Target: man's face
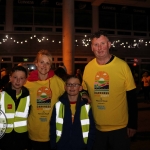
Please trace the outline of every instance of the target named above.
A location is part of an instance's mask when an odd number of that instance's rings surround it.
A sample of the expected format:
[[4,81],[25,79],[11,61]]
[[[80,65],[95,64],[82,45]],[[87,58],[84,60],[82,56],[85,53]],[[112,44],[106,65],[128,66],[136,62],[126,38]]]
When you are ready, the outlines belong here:
[[24,84],[25,84],[26,80],[26,76],[25,72],[19,70],[14,72],[13,72],[11,76],[10,77],[10,81],[12,84],[12,89],[17,90],[21,89]]
[[94,38],[92,41],[91,48],[95,55],[95,57],[99,59],[100,57],[100,59],[108,56],[109,54],[109,50],[111,46],[111,44],[107,37],[106,37],[102,35],[103,36],[101,36],[98,38]]
[[48,57],[49,56],[44,55],[40,55],[38,58],[38,60],[36,64],[37,69],[40,74],[45,75],[48,73],[51,67],[51,63]]

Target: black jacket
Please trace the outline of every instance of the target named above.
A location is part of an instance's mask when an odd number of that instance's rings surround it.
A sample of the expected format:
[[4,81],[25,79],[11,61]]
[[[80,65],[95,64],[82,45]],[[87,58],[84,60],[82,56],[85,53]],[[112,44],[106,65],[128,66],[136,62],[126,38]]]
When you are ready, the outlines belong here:
[[61,96],[59,100],[60,101],[65,105],[64,119],[62,135],[57,144],[56,141],[56,109],[54,105],[50,125],[50,137],[51,147],[52,149],[63,150],[91,150],[94,142],[95,132],[95,125],[92,113],[92,112],[91,108],[89,112],[90,125],[89,134],[87,144],[84,143],[82,135],[82,131],[81,127],[80,118],[81,107],[84,105],[86,105],[87,101],[85,100],[81,100],[81,98],[79,94],[78,99],[76,105],[76,110],[74,118],[74,122],[72,124],[72,115],[70,107],[70,102],[69,102],[67,94],[66,93]]
[[[9,149],[22,150],[27,148],[28,142],[28,132],[20,133],[22,134],[15,132],[13,129],[13,131],[4,135],[0,140],[0,147],[2,150],[6,148]],[[4,91],[8,93],[14,101],[15,103],[15,108],[16,110],[18,106],[21,98],[23,98],[29,96],[29,92],[27,88],[26,87],[22,87],[22,93],[21,95],[17,100],[16,95],[16,91],[11,88],[11,83],[8,83],[3,90]]]

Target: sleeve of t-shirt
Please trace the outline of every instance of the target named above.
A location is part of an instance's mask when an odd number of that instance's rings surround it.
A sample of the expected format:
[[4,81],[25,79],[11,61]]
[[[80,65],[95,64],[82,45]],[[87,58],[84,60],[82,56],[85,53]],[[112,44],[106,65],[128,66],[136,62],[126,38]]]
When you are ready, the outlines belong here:
[[136,85],[131,71],[128,65],[127,64],[125,68],[126,80],[125,84],[126,86],[126,91],[129,91],[136,88]]

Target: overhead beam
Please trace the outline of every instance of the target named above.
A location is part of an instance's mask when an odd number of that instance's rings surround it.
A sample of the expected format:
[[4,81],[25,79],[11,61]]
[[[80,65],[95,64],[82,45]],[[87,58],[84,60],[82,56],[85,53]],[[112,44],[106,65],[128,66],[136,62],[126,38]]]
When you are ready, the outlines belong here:
[[105,2],[105,0],[93,0],[91,3],[91,5],[96,6],[98,6]]
[[111,4],[124,5],[128,6],[141,7],[150,8],[150,0],[74,0],[77,1],[91,2],[91,5],[95,6],[99,6],[103,3]]

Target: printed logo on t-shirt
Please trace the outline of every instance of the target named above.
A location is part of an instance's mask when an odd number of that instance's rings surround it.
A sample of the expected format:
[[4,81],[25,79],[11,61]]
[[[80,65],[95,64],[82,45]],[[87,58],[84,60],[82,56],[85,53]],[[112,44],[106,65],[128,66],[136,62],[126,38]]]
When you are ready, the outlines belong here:
[[42,87],[38,89],[37,92],[37,109],[45,110],[49,110],[51,106],[51,104],[52,92],[50,88],[44,87]]
[[109,76],[106,72],[100,71],[99,73],[98,71],[95,77],[94,90],[94,94],[96,95],[100,95],[102,97],[108,97],[109,95]]

